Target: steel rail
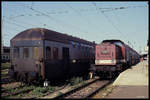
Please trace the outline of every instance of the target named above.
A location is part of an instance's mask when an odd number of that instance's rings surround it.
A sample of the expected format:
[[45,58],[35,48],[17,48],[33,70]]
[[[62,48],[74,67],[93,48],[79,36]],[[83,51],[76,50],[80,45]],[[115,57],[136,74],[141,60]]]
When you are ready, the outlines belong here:
[[58,99],[63,98],[69,95],[74,93],[75,92],[80,90],[88,86],[93,83],[96,83],[94,82],[101,80],[99,79],[100,78],[96,79],[86,84],[80,86],[76,88],[65,93],[54,98],[52,99]]

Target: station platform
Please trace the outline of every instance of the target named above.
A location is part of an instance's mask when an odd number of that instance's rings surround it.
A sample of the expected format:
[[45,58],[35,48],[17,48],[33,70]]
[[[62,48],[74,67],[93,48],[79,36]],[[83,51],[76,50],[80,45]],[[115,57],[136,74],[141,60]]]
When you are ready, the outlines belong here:
[[121,73],[120,74],[116,80],[114,81],[113,86],[116,86],[112,92],[113,93],[111,93],[106,97],[104,98],[149,98],[149,69],[148,60],[145,60],[141,62],[134,66],[133,66],[129,69],[128,69]]
[[148,62],[149,61],[145,60],[144,61],[137,64],[138,65],[133,66],[129,69],[125,70],[124,72],[120,73],[119,77],[117,78],[113,84],[114,85],[135,85],[133,86],[141,85],[148,86],[149,81],[148,68],[149,68],[148,66]]

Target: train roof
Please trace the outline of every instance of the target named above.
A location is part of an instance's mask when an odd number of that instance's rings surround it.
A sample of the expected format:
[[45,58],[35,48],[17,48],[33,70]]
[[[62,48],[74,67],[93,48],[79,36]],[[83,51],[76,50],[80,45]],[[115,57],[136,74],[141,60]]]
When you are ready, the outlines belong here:
[[120,40],[116,39],[112,39],[110,40],[103,40],[102,43],[107,42],[114,43],[115,42],[119,42],[123,44],[125,43]]
[[113,43],[117,45],[120,45],[116,43],[119,42],[123,45],[129,48],[131,48],[129,49],[137,53],[137,51],[136,51],[128,45],[123,42],[123,41],[115,39],[110,39],[112,40],[103,40],[102,43],[104,43],[108,42]]
[[53,41],[66,43],[70,43],[70,41],[78,42],[80,43],[84,43],[90,45],[96,44],[95,43],[82,39],[75,37],[73,37],[73,36],[61,33],[47,29],[43,28],[30,28],[32,29],[28,29],[24,31],[19,33],[14,37],[10,40],[12,41],[31,40],[48,40]]

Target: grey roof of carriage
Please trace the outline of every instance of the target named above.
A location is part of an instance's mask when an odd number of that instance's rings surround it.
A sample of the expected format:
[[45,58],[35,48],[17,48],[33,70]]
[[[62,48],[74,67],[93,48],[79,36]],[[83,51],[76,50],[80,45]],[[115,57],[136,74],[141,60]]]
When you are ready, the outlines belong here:
[[95,43],[82,39],[81,39],[77,37],[73,37],[73,36],[62,33],[61,33],[47,29],[43,28],[30,28],[32,29],[28,29],[19,33],[14,37],[10,40],[12,41],[31,40],[47,40],[61,42],[66,43],[70,43],[70,41],[79,42],[79,43],[83,43],[91,45],[95,44]]

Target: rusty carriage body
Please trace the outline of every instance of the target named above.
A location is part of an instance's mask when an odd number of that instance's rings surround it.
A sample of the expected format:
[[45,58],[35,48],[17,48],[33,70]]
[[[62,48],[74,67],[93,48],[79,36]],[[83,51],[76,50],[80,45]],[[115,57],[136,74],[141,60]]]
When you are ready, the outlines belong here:
[[46,79],[50,80],[61,79],[68,76],[78,74],[80,74],[88,71],[89,65],[91,61],[94,61],[94,49],[95,43],[91,42],[75,37],[69,36],[71,35],[64,34],[54,31],[42,28],[32,28],[19,33],[15,37],[11,39],[11,68],[14,72],[13,76],[17,79],[22,79],[26,80],[26,81],[30,79],[32,80],[37,79],[40,77],[44,80]]

